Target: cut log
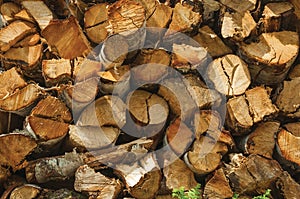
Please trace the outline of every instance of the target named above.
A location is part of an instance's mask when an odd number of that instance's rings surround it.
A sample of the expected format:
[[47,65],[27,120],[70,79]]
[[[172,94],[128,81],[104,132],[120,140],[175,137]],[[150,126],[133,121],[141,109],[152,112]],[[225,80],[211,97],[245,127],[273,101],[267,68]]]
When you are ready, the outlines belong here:
[[269,33],[264,33],[258,37],[258,42],[254,42],[249,44],[243,43],[239,50],[243,59],[249,64],[249,68],[253,81],[258,83],[269,84],[276,84],[284,80],[291,66],[295,60],[298,54],[299,44],[299,37],[296,32],[284,31],[279,32]]
[[169,79],[165,79],[160,83],[161,85],[158,91],[158,95],[162,96],[168,103],[171,111],[173,115],[178,116],[180,116],[181,121],[188,121],[192,118],[194,113],[197,108],[197,106],[187,89],[181,78],[167,78]]
[[85,58],[80,58],[75,59],[74,64],[73,77],[75,81],[75,85],[76,84],[82,81],[88,80],[89,78],[98,77],[98,72],[103,70],[101,62]]
[[14,189],[11,193],[9,199],[17,199],[22,198],[33,199],[39,196],[42,190],[42,188],[38,187],[39,186],[28,184],[24,184],[26,185],[23,185]]
[[227,145],[223,143],[215,141],[215,140],[207,136],[201,136],[200,139],[196,139],[193,145],[191,150],[185,154],[184,159],[185,162],[190,169],[194,172],[199,175],[205,175],[217,169],[217,168],[221,162],[222,155],[226,154],[228,150]]
[[66,153],[65,155],[61,156],[45,158],[40,159],[29,162],[28,161],[28,165],[26,168],[26,178],[29,183],[45,183],[50,181],[61,180],[63,181],[68,179],[74,176],[76,171],[78,167],[84,164],[82,159],[80,155],[75,152],[70,152],[72,153]]
[[228,12],[225,12],[223,19],[222,17],[222,22],[221,33],[223,38],[228,39],[226,38],[231,39],[238,42],[242,41],[246,38],[248,37],[255,31],[256,27],[256,23],[253,18],[250,12],[246,11],[241,13],[239,12],[232,13]]
[[217,170],[216,170],[213,175],[207,182],[204,189],[204,198],[212,198],[221,199],[228,198],[232,198],[233,194],[233,193],[229,184],[229,182],[224,173],[223,169],[221,168]]
[[299,111],[300,104],[299,97],[295,97],[299,95],[299,93],[296,94],[295,91],[298,91],[300,87],[300,78],[296,78],[290,81],[284,81],[283,85],[283,89],[279,94],[276,101],[276,104],[281,112],[285,115],[289,117],[300,117],[300,109]]
[[52,20],[46,28],[42,30],[41,35],[47,40],[48,44],[51,48],[53,50],[57,51],[61,58],[70,59],[77,58],[75,57],[85,56],[91,51],[91,47],[75,17],[72,16],[67,19],[63,20]]
[[158,165],[153,155],[147,155],[141,159],[137,162],[135,162],[131,165],[121,164],[116,166],[116,174],[120,176],[127,187],[128,191],[132,196],[136,198],[147,199],[153,198],[157,193],[159,189],[162,176]]
[[247,154],[257,154],[265,157],[271,159],[272,157],[275,144],[275,140],[274,138],[277,133],[279,129],[280,123],[276,122],[264,122],[266,123],[261,123],[253,132],[244,138],[243,139],[240,144],[241,149]]
[[169,108],[167,102],[162,98],[155,94],[150,93],[146,91],[141,90],[137,90],[128,95],[127,102],[128,106],[130,115],[132,116],[133,120],[137,125],[135,125],[138,130],[137,134],[134,134],[135,137],[151,137],[157,134],[163,130],[168,118],[169,112]]
[[30,112],[33,107],[35,103],[40,97],[42,93],[40,87],[35,84],[28,84],[27,86],[15,92],[9,96],[5,98],[0,100],[0,109],[4,111],[11,112],[15,113],[22,116],[26,116]]
[[70,131],[69,132],[68,143],[71,147],[83,152],[89,150],[89,151],[102,149],[107,147],[115,143],[121,131],[117,128],[111,127],[104,127],[82,126],[70,125],[69,127]]
[[19,73],[17,68],[14,67],[0,74],[0,89],[0,99],[2,99],[6,98],[12,94],[18,89],[20,89],[26,86],[27,84]]
[[166,180],[166,186],[169,191],[180,188],[180,187],[184,187],[185,190],[189,190],[193,188],[197,185],[197,181],[195,179],[194,174],[186,165],[181,159],[176,159],[175,161],[163,169],[163,173]]
[[170,36],[178,32],[189,32],[193,30],[193,27],[199,25],[201,22],[201,15],[198,13],[192,11],[192,7],[185,6],[181,5],[183,4],[177,3],[173,11],[172,20],[166,33],[165,36],[166,37]]
[[243,13],[247,11],[252,11],[256,8],[257,0],[220,0],[220,4],[221,3],[227,7],[237,12]]
[[15,21],[0,30],[0,51],[5,52],[3,51],[7,51],[19,41],[26,37],[28,35],[36,32],[36,30],[33,26],[33,25],[27,22],[19,21]]
[[298,135],[294,135],[293,133],[283,129],[277,134],[277,149],[280,155],[287,160],[294,163],[299,166],[300,166],[299,155],[298,151],[300,150],[300,136]]
[[271,184],[276,182],[281,175],[283,171],[280,166],[278,162],[274,160],[270,160],[257,155],[251,155],[247,158],[243,157],[242,159],[237,161],[237,162],[232,159],[230,164],[226,166],[225,173],[231,184],[231,186],[234,192],[240,194],[259,194],[264,193],[267,188],[271,187]]
[[0,166],[0,184],[1,186],[4,182],[8,181],[7,180],[11,175],[11,173],[8,168],[7,168]]
[[281,193],[281,195],[285,198],[297,198],[300,190],[300,185],[297,183],[295,181],[290,175],[288,172],[284,171],[280,177],[280,179],[276,182],[276,186],[280,189]]
[[[160,4],[156,6],[153,14],[150,15],[149,19],[147,19],[146,26],[149,28],[153,27],[162,28],[166,28],[170,21],[171,21],[172,15],[172,8],[163,4]],[[146,12],[147,14],[147,9]]]
[[31,137],[23,135],[23,134],[12,133],[10,134],[6,134],[0,135],[0,165],[5,166],[9,166],[13,168],[13,170],[17,170],[22,168],[25,165],[22,165],[28,155],[33,152],[33,151],[37,146],[36,142]]
[[112,199],[117,198],[117,197],[121,191],[122,187],[122,183],[119,180],[108,178],[102,174],[98,172],[96,172],[91,168],[86,165],[83,165],[78,168],[75,174],[75,176],[74,189],[79,192],[88,192],[90,196],[94,195],[96,191],[97,195],[97,198],[103,198]]
[[145,10],[145,17],[147,21],[154,13],[157,6],[160,5],[158,1],[154,0],[134,0],[143,6]]
[[207,75],[211,82],[213,82],[215,89],[221,93],[228,96],[239,95],[244,94],[246,90],[249,86],[251,82],[251,79],[247,64],[237,56],[232,54],[230,54],[223,57],[214,60],[208,67],[207,71]]
[[24,47],[14,48],[9,49],[8,51],[4,53],[1,57],[4,63],[10,64],[14,66],[17,65],[21,66],[22,69],[26,72],[30,73],[30,71],[34,70],[38,67],[38,63],[39,63],[42,57],[42,46],[43,45],[39,44],[37,45]]
[[125,60],[130,47],[126,38],[119,34],[115,34],[107,38],[104,42],[101,49],[99,56],[101,62],[106,70],[116,67],[121,66],[124,61]]
[[97,78],[90,78],[85,81],[79,82],[74,85],[68,85],[63,89],[61,90],[59,95],[60,97],[72,111],[74,119],[78,118],[81,111],[93,101],[94,101],[96,96],[98,92],[98,85],[99,79]]
[[31,35],[30,35],[26,37],[22,40],[16,43],[13,47],[15,48],[22,47],[33,46],[38,44],[40,40],[40,38],[39,34],[33,34]]
[[200,110],[200,112],[195,115],[193,123],[194,125],[194,133],[196,138],[199,139],[200,139],[203,134],[206,133],[211,134],[211,136],[217,140],[220,138],[212,136],[213,135],[217,132],[219,133],[220,132],[222,127],[221,122],[221,118],[219,113],[215,111],[207,110]]
[[2,3],[2,2],[1,1],[1,6],[0,11],[3,18],[6,22],[9,22],[13,20],[15,14],[19,12],[21,9],[18,5],[12,2],[7,2],[2,4]]
[[[172,59],[172,66],[178,69],[180,69],[184,72],[189,72],[189,70],[191,70],[202,69],[204,65],[206,65],[209,60],[209,56],[205,48],[201,47],[194,47],[189,45],[183,44],[173,44],[173,50],[172,52],[176,55],[177,59],[177,60]],[[188,68],[184,67],[186,65],[186,61],[188,64]],[[183,67],[181,63],[179,63],[183,61]]]
[[71,122],[72,118],[71,114],[69,110],[64,103],[55,97],[51,96],[47,96],[47,97],[39,102],[32,111],[31,114],[33,116],[50,119],[68,123]]
[[41,30],[43,30],[49,25],[50,21],[54,19],[53,13],[51,11],[44,2],[45,1],[22,1],[22,5],[35,20],[39,26]]
[[300,77],[300,64],[298,64],[294,66],[290,71],[288,77],[290,79],[294,79]]
[[272,3],[269,3],[265,5],[264,10],[262,14],[262,18],[260,20],[260,31],[263,32],[276,32],[282,29],[282,28],[285,29],[289,27],[289,22],[291,19],[293,12],[293,6],[291,3],[287,2],[276,2]]
[[125,37],[129,47],[129,52],[135,50],[140,49],[144,44],[146,33],[145,27],[146,23],[146,13],[144,8],[141,4],[136,1],[132,0],[120,0],[109,6],[108,11],[108,19],[109,25],[107,29],[110,35],[119,34]]
[[132,73],[132,81],[137,87],[142,86],[145,84],[153,84],[160,82],[168,73],[168,67],[170,63],[170,59],[171,59],[169,55],[166,51],[159,49],[143,49],[137,56],[133,64],[133,68],[131,69]]
[[216,58],[232,53],[232,50],[224,44],[224,43],[214,31],[208,26],[203,26],[198,30],[198,34],[192,38],[197,42],[198,42],[201,47],[206,48],[207,51],[209,56],[213,57],[211,58]]
[[227,117],[226,122],[229,128],[230,128],[236,133],[241,135],[249,131],[253,124],[264,120],[264,118],[268,117],[277,113],[278,111],[277,106],[273,105],[270,99],[269,92],[263,87],[256,87],[246,91],[244,96],[235,97],[228,100],[227,105]]
[[23,9],[21,10],[13,16],[15,17],[13,18],[26,21],[33,23],[35,23],[35,19],[25,10],[27,9]]
[[100,85],[99,85],[101,93],[106,94],[111,94],[113,93],[119,96],[125,96],[125,92],[126,93],[131,90],[130,89],[130,79],[131,75],[130,66],[128,65],[123,65],[121,66],[112,68],[106,71],[97,72],[100,78]]
[[86,107],[81,114],[77,122],[75,123],[79,126],[100,126],[98,127],[107,126],[111,126],[121,128],[124,126],[126,119],[126,106],[122,100],[119,98],[120,97],[107,95],[99,98],[93,103]]
[[57,60],[55,59],[51,59],[53,60],[43,60],[42,63],[42,73],[46,83],[46,86],[51,87],[49,86],[54,86],[58,84],[67,83],[65,82],[71,81],[72,77],[72,68],[70,60],[65,59],[61,59]]
[[191,145],[193,141],[194,137],[193,132],[179,119],[181,118],[178,118],[171,122],[166,131],[165,144],[168,144],[173,151],[178,155],[182,155]]
[[109,25],[108,20],[107,22],[108,16],[108,10],[107,8],[108,4],[106,3],[101,3],[95,5],[91,7],[85,12],[84,17],[84,25],[87,36],[91,41],[97,44],[99,44],[107,38],[108,34],[106,27]]

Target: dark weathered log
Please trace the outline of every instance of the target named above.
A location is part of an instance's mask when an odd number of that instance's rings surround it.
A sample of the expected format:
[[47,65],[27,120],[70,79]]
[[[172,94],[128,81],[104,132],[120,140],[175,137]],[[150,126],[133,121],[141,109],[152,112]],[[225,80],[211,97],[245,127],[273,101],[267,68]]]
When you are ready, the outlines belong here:
[[219,168],[221,169],[216,170],[213,175],[206,183],[204,190],[204,198],[217,198],[215,199],[231,198],[233,195],[233,193],[229,184],[229,182],[224,173],[223,168]]
[[253,11],[256,7],[257,0],[220,0],[220,4],[221,3],[227,7],[237,12],[243,13],[244,12],[249,11]]
[[282,32],[264,33],[258,37],[258,42],[253,42],[249,44],[243,43],[239,50],[243,59],[249,64],[249,68],[253,81],[258,83],[269,84],[275,84],[283,81],[296,58],[298,54],[299,48],[299,38],[298,33],[294,32],[286,31],[280,31]]
[[86,165],[83,165],[78,168],[75,174],[75,176],[74,189],[79,192],[85,192],[89,193],[90,197],[95,196],[93,195],[97,194],[97,198],[103,198],[112,199],[117,198],[117,197],[121,191],[122,187],[122,183],[117,179],[108,178],[99,172],[96,172],[91,168]]
[[40,194],[42,190],[42,188],[38,187],[39,186],[28,184],[24,184],[26,185],[23,185],[14,189],[10,194],[10,195],[9,199],[17,199],[21,198],[32,199],[37,198]]
[[[82,56],[86,56],[91,50],[90,45],[83,32],[78,22],[75,17],[72,16],[67,19],[63,20],[52,20],[41,32],[42,36],[46,39],[48,44],[52,51],[56,52],[63,58],[67,59],[71,59]],[[60,38],[59,40],[56,38]]]
[[280,189],[281,193],[281,195],[285,198],[297,198],[300,190],[300,185],[297,183],[295,181],[289,174],[288,172],[284,171],[276,183],[276,186]]
[[232,54],[230,54],[223,57],[216,59],[208,66],[207,73],[208,78],[212,81],[216,90],[223,94],[231,96],[236,95],[240,95],[244,93],[251,83],[251,79],[247,64],[237,56]]
[[292,69],[291,69],[289,73],[288,78],[293,79],[300,77],[300,64],[295,65]]

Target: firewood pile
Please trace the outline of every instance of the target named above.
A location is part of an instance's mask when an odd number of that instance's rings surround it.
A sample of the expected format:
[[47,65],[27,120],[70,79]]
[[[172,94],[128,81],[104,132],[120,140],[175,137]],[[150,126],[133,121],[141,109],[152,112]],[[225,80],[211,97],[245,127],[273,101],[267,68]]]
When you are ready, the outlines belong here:
[[182,187],[187,191],[201,184],[201,198],[232,198],[236,193],[241,198],[250,198],[264,193],[267,189],[271,190],[271,198],[299,199],[300,195],[300,63],[299,55],[300,4],[298,0],[151,0],[7,0],[0,3],[0,55],[1,61],[0,90],[0,199],[83,198],[97,199],[120,198],[172,198],[172,190]]

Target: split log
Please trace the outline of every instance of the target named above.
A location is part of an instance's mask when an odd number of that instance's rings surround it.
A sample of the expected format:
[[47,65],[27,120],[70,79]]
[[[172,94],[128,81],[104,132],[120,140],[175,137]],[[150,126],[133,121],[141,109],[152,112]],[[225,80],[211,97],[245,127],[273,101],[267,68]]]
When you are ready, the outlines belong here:
[[290,175],[288,172],[284,171],[280,177],[280,178],[276,183],[276,187],[280,188],[281,194],[284,198],[297,198],[300,190],[300,185],[297,183],[295,181]]
[[213,82],[215,89],[221,93],[229,96],[238,95],[244,94],[246,90],[249,86],[251,82],[251,78],[248,69],[247,64],[237,56],[232,54],[230,54],[223,57],[216,59],[208,66],[207,73],[208,78]]
[[94,101],[96,96],[98,92],[98,85],[99,79],[97,78],[91,78],[84,81],[79,82],[74,85],[68,85],[60,91],[59,90],[59,95],[60,97],[72,111],[74,119],[78,119],[80,112],[87,106],[92,102]]
[[234,156],[229,165],[226,165],[225,173],[231,184],[233,191],[239,194],[259,194],[264,193],[267,188],[271,187],[271,184],[276,182],[281,175],[283,171],[278,162],[274,160],[270,160],[257,155],[251,155],[247,158],[243,157],[243,155],[241,159],[234,160],[236,156]]
[[193,132],[188,128],[184,122],[179,119],[181,118],[178,118],[171,122],[166,131],[165,142],[165,144],[168,144],[173,151],[178,155],[182,155],[191,145],[193,141],[194,137]]
[[71,80],[72,78],[72,68],[70,60],[64,59],[55,60],[57,59],[51,59],[53,60],[43,60],[42,63],[42,73],[46,83],[46,86],[50,87],[51,86],[56,86],[54,85],[65,83]]
[[280,125],[280,123],[276,122],[266,122],[259,124],[259,126],[252,132],[240,141],[240,148],[247,154],[257,154],[263,156],[267,158],[272,159],[272,157],[275,145],[275,136],[277,133],[279,129]]
[[74,68],[73,73],[72,75],[75,81],[75,85],[80,82],[88,80],[89,78],[98,77],[98,72],[102,71],[103,69],[101,62],[94,60],[90,60],[92,59],[78,57],[78,58],[74,60]]
[[231,54],[232,52],[232,50],[227,46],[224,43],[214,31],[208,26],[204,26],[200,28],[199,27],[198,34],[192,37],[195,41],[199,43],[199,45],[207,50],[209,56],[210,56],[213,58],[217,58],[223,56],[224,56],[227,54]]
[[33,34],[26,37],[20,41],[16,43],[13,47],[15,48],[22,47],[33,46],[38,44],[40,40],[40,38],[39,34],[35,33],[37,34]]
[[166,186],[169,191],[180,188],[180,187],[184,187],[185,190],[189,190],[193,188],[197,185],[197,181],[195,179],[194,174],[186,165],[181,159],[176,159],[174,162],[163,168],[163,173],[166,180]]
[[29,183],[45,183],[51,181],[55,181],[59,180],[63,181],[71,178],[74,177],[76,171],[78,167],[84,164],[82,159],[80,155],[75,152],[70,152],[72,153],[66,153],[65,155],[61,156],[45,158],[40,159],[28,162],[28,164],[26,167],[26,178]]
[[298,151],[300,150],[299,148],[300,148],[299,144],[300,142],[300,135],[296,133],[290,132],[286,130],[282,129],[277,135],[277,150],[280,156],[289,161],[296,164],[298,166],[300,166],[299,155]]
[[5,98],[0,100],[0,109],[4,111],[11,112],[15,113],[19,115],[24,116],[28,115],[38,99],[39,99],[42,93],[40,87],[35,84],[28,84],[27,86],[19,90],[18,90]]
[[22,168],[24,167],[24,163],[26,163],[26,156],[27,156],[33,152],[33,150],[38,146],[32,137],[21,134],[16,133],[12,133],[10,134],[6,134],[0,135],[0,165],[5,166],[9,166],[13,168],[13,170],[17,170]]
[[107,38],[108,34],[106,27],[109,25],[108,20],[107,22],[108,16],[108,10],[107,8],[108,4],[106,3],[101,3],[95,5],[91,7],[86,11],[85,10],[84,19],[84,25],[87,36],[91,41],[97,44],[99,44]]
[[269,3],[265,5],[264,10],[262,14],[262,18],[260,20],[260,31],[263,32],[276,32],[282,29],[285,29],[289,27],[289,22],[291,19],[293,12],[293,6],[291,3],[287,2],[275,2],[273,3]]
[[99,172],[96,172],[91,168],[86,165],[83,165],[78,168],[75,174],[75,176],[74,189],[79,192],[88,192],[90,196],[95,196],[93,195],[97,194],[97,198],[103,198],[112,199],[117,198],[117,197],[121,191],[122,187],[122,183],[119,180],[108,178]]
[[294,11],[295,14],[298,19],[300,19],[300,5],[299,1],[295,0],[289,0],[289,3],[290,1],[293,5],[295,10]]
[[[163,4],[159,4],[155,6],[155,9],[153,13],[149,17],[149,19],[147,19],[146,26],[149,28],[155,27],[160,28],[166,28],[169,23],[170,23],[172,16],[172,8]],[[148,12],[146,9],[146,13]]]
[[100,78],[100,85],[99,85],[101,93],[106,94],[111,94],[113,93],[121,97],[126,95],[124,94],[130,91],[130,79],[131,75],[130,66],[128,65],[123,65],[121,66],[112,68],[106,71],[102,71],[98,72],[98,74]]
[[10,194],[10,195],[9,199],[16,199],[23,198],[32,199],[37,198],[40,194],[42,190],[42,188],[38,187],[39,186],[28,184],[24,184],[26,185],[23,185],[14,189]]
[[223,143],[217,141],[207,136],[201,136],[200,138],[195,140],[193,144],[192,149],[184,155],[184,160],[188,167],[194,172],[199,175],[205,175],[217,169],[221,162],[222,156],[226,154],[228,150],[227,145]]
[[117,165],[115,173],[120,176],[122,180],[125,184],[127,188],[129,193],[135,198],[148,199],[153,198],[157,193],[159,189],[162,176],[158,165],[153,155],[147,155],[141,159],[137,162],[135,162],[131,165],[123,164]]
[[6,2],[1,5],[0,10],[2,16],[5,21],[8,22],[12,21],[14,19],[14,15],[20,11],[21,9],[16,3],[10,2]]
[[132,75],[132,82],[133,82],[135,86],[144,86],[145,88],[144,84],[155,84],[160,82],[168,73],[168,68],[171,59],[169,54],[164,50],[160,49],[143,49],[137,56],[134,62],[133,63],[133,68],[131,69]]
[[37,32],[33,25],[27,22],[19,21],[15,21],[0,30],[0,49],[2,52],[7,51],[19,41],[21,40],[30,34]]
[[299,112],[300,103],[299,98],[294,95],[296,90],[297,92],[300,87],[300,78],[296,78],[289,81],[284,81],[283,85],[283,89],[279,94],[276,101],[276,104],[281,112],[285,115],[289,117],[296,117],[296,118],[300,117],[300,110]]
[[227,7],[237,12],[243,13],[247,11],[252,11],[256,8],[257,0],[220,0],[220,4],[221,3]]
[[128,95],[127,102],[129,112],[133,119],[136,124],[135,126],[139,131],[133,136],[138,137],[151,137],[157,134],[163,130],[166,124],[169,113],[169,108],[167,102],[162,98],[155,94],[150,93],[146,91],[141,90],[137,90]]
[[269,33],[264,33],[258,37],[258,42],[254,42],[249,44],[243,43],[239,50],[243,59],[249,64],[249,68],[253,81],[258,83],[269,84],[276,84],[282,82],[285,78],[291,66],[295,60],[298,54],[299,44],[299,37],[296,32],[284,31],[279,32]]
[[179,32],[190,32],[193,30],[193,26],[196,26],[200,24],[201,22],[201,15],[198,13],[192,11],[192,7],[185,6],[181,5],[183,4],[177,3],[173,11],[172,20],[169,26],[169,28],[165,34],[165,37],[168,37]]
[[57,51],[61,58],[70,59],[77,58],[75,57],[85,56],[91,51],[91,47],[75,17],[72,16],[67,19],[63,20],[52,20],[47,27],[43,29],[41,33],[44,38],[46,39],[48,44],[53,51]]
[[82,126],[70,125],[69,128],[69,135],[68,139],[67,144],[71,146],[71,148],[75,148],[75,146],[78,151],[84,152],[82,151],[92,151],[97,150],[108,147],[109,146],[115,143],[118,137],[119,137],[120,131],[118,128],[110,127],[104,127]]
[[9,49],[8,51],[4,53],[1,57],[5,65],[5,68],[9,68],[10,65],[14,65],[12,66],[19,65],[23,69],[26,75],[30,75],[30,71],[32,71],[36,70],[42,57],[42,45],[40,44],[36,44],[38,45],[24,47],[14,48]]
[[209,56],[206,49],[198,46],[196,47],[190,45],[182,44],[173,44],[173,51],[172,51],[175,55],[172,60],[172,64],[171,66],[184,72],[188,72],[191,70],[202,69],[209,61]]
[[8,168],[7,168],[0,166],[0,184],[1,186],[4,182],[8,181],[7,180],[11,175],[11,173]]
[[147,21],[154,13],[157,6],[160,5],[158,1],[154,0],[134,0],[143,6],[145,10],[145,17]]
[[273,105],[270,99],[269,92],[263,87],[256,87],[246,91],[245,95],[232,98],[228,100],[227,105],[227,116],[226,123],[229,128],[233,130],[235,134],[240,135],[245,133],[249,131],[253,124],[261,121],[265,118],[272,115],[276,114],[278,111],[277,106]]
[[49,25],[50,21],[54,19],[53,13],[51,11],[44,2],[45,1],[34,1],[30,0],[30,1],[25,0],[27,1],[22,1],[22,5],[35,20],[39,26],[41,30],[43,30]]
[[290,79],[294,79],[300,77],[300,64],[298,64],[294,66],[290,71],[288,77]]
[[229,182],[224,173],[223,168],[219,168],[221,169],[216,170],[211,178],[207,181],[205,186],[204,189],[204,198],[212,198],[221,199],[228,198],[232,198],[233,194],[233,193],[229,184]]
[[34,23],[36,22],[34,18],[28,13],[26,9],[23,9],[21,10],[13,16],[15,17],[13,18],[26,21],[33,23]]
[[121,129],[124,125],[126,120],[126,106],[122,100],[119,98],[120,97],[107,95],[99,98],[93,103],[86,107],[82,112],[77,122],[75,123],[79,126],[100,126],[98,127],[106,126],[110,126],[117,127]]
[[115,67],[121,66],[124,61],[125,60],[130,47],[126,38],[119,34],[115,34],[107,38],[104,42],[101,49],[99,56],[100,60],[103,65],[105,70],[108,70]]
[[139,49],[144,45],[146,34],[145,26],[146,24],[146,13],[144,8],[141,4],[136,1],[132,0],[120,0],[109,6],[108,11],[108,19],[109,25],[107,29],[110,35],[117,34],[124,36],[128,44],[129,52]]
[[222,22],[221,33],[223,38],[228,39],[226,38],[231,39],[238,42],[245,40],[245,38],[249,37],[255,30],[256,28],[256,23],[253,18],[250,12],[248,11],[247,11],[242,13],[238,12],[233,13],[227,12],[224,13],[224,17],[222,18]]
[[3,99],[9,96],[15,92],[18,89],[24,88],[27,84],[22,77],[17,68],[14,67],[2,73],[0,73],[0,89],[0,98]]
[[221,5],[218,1],[212,0],[204,0],[202,1],[201,1],[203,9],[202,17],[203,21],[208,22],[213,24],[214,23],[216,19],[214,18],[216,17],[221,7]]

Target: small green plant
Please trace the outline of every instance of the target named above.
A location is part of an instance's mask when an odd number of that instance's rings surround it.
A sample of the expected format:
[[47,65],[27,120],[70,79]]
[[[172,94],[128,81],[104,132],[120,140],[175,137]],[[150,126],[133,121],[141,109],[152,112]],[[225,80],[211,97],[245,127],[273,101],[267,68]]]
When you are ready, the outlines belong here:
[[187,191],[186,192],[184,187],[181,187],[177,189],[173,189],[172,193],[172,197],[174,198],[183,199],[199,199],[201,195],[201,190],[200,192],[201,184],[197,184],[196,187],[193,188]]
[[[253,197],[252,199],[271,199],[269,197],[271,194],[270,195],[271,191],[270,189],[267,189],[265,193],[262,195]],[[235,193],[234,194],[232,198],[233,199],[238,199],[239,198],[239,194]]]

